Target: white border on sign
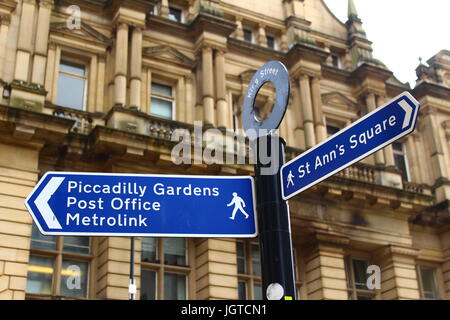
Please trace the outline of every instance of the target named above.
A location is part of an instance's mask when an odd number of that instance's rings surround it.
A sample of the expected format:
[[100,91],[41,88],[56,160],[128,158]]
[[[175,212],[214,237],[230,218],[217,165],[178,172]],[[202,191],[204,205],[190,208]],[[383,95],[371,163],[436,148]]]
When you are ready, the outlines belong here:
[[[44,235],[79,236],[120,236],[167,237],[194,237],[217,238],[253,238],[258,236],[258,226],[256,206],[256,197],[254,176],[222,176],[200,175],[186,175],[144,174],[110,173],[80,172],[48,171],[41,178],[25,200],[25,205],[33,219],[39,230]],[[255,228],[255,233],[251,234],[197,234],[163,233],[102,233],[80,232],[70,232],[54,231],[46,232],[42,229],[40,224],[33,211],[28,204],[30,198],[37,190],[46,177],[51,174],[66,175],[85,175],[108,176],[147,177],[181,178],[206,179],[250,179],[251,183],[253,206],[253,212]]]
[[[281,179],[282,196],[285,201],[329,177],[358,161],[383,148],[389,144],[414,131],[416,125],[418,112],[420,108],[420,103],[408,92],[406,91],[379,107],[345,128],[339,131],[321,143],[298,156],[283,165],[280,171]],[[404,96],[407,96],[416,107],[411,121],[414,122],[409,129],[401,133],[373,149],[360,156],[340,167],[320,178],[303,187],[295,192],[285,197],[283,169],[287,166],[313,151],[334,138],[335,136],[339,135],[348,130],[360,122],[382,110],[384,108]]]

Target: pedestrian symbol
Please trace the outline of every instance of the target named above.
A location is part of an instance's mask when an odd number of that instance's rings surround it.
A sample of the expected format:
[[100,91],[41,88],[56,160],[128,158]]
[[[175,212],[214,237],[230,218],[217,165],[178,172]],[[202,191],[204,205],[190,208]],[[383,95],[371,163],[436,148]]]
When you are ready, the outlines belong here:
[[293,187],[294,185],[293,179],[294,175],[293,176],[292,171],[289,171],[289,173],[287,177],[287,181],[288,180],[286,188],[288,188],[291,183]]
[[232,214],[229,218],[232,220],[236,219],[235,218],[235,216],[238,210],[242,212],[244,215],[246,220],[249,216],[245,211],[243,208],[244,206],[245,208],[245,203],[243,199],[242,198],[238,196],[236,192],[233,192],[233,198],[229,204],[227,204],[227,207],[232,206],[234,203],[234,208]]

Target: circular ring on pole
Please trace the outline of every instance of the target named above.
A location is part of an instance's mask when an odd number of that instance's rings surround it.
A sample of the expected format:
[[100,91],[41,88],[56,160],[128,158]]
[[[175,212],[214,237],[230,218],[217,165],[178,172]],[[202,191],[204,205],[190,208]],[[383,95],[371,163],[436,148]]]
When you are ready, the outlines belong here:
[[[268,134],[270,131],[278,128],[285,114],[288,103],[290,88],[289,74],[284,64],[278,61],[270,61],[263,65],[254,75],[249,85],[245,96],[242,114],[243,127],[246,132],[250,129],[254,129],[257,137]],[[274,84],[276,91],[276,100],[271,114],[265,119],[261,121],[257,119],[255,115],[254,104],[258,93],[261,88],[266,82],[270,82]]]

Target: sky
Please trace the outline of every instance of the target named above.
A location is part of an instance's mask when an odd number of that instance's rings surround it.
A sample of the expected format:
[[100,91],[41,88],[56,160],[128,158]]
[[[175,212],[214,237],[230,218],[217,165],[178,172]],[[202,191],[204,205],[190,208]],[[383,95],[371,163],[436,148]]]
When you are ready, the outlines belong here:
[[[401,82],[409,82],[414,88],[416,78],[415,69],[419,63],[420,56],[423,64],[442,49],[450,50],[450,0],[354,0],[358,15],[362,21],[368,40],[372,41],[373,54],[374,58],[381,60]],[[324,0],[332,12],[344,23],[347,19],[347,0]]]

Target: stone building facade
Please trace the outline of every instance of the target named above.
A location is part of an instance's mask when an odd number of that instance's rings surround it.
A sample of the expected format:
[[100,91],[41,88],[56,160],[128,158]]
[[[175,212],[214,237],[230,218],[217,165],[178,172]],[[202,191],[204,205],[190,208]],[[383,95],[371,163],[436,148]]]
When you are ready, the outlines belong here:
[[[194,121],[201,121],[205,127],[234,132],[240,128],[243,97],[253,73],[265,62],[278,59],[287,66],[291,80],[291,97],[286,115],[280,127],[280,134],[287,139],[287,157],[294,157],[407,89],[422,105],[416,130],[410,135],[293,198],[290,207],[297,285],[300,299],[449,299],[450,292],[450,52],[443,50],[417,68],[418,79],[413,89],[397,80],[382,62],[372,57],[372,48],[352,0],[349,0],[348,20],[345,24],[339,21],[321,0],[108,0],[1,0],[0,8],[0,299],[128,299],[130,239],[125,237],[44,237],[37,231],[23,201],[46,171],[65,171],[231,175],[252,175],[252,164],[195,163],[176,166],[171,161],[171,133],[178,128],[193,130]],[[257,299],[261,297],[260,259],[257,239],[177,238],[136,238],[135,266],[139,299]],[[269,112],[274,100],[274,89],[265,85],[258,94],[257,107],[262,117]],[[369,290],[366,286],[368,265],[378,265],[381,271],[381,289]],[[78,276],[79,284],[68,281],[74,274]]]

